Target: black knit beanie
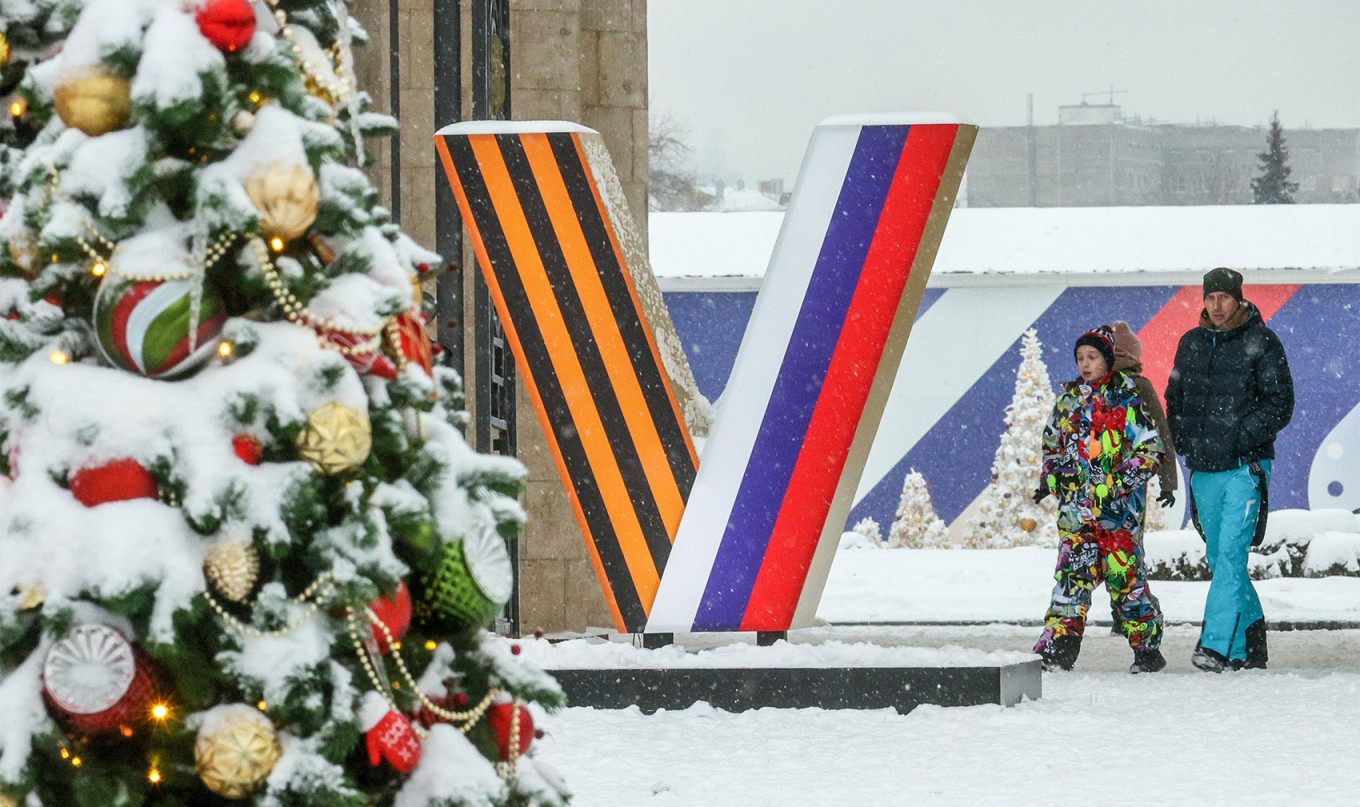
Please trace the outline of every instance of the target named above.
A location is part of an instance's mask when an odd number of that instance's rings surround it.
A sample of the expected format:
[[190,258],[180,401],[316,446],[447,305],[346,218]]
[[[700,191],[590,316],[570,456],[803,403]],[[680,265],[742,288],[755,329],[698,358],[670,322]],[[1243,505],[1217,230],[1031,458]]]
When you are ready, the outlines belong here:
[[1108,326],[1102,325],[1087,332],[1077,339],[1073,349],[1075,358],[1076,349],[1084,345],[1093,347],[1099,351],[1106,362],[1107,370],[1112,370],[1115,362],[1115,351],[1113,330]]
[[1203,275],[1203,296],[1207,298],[1211,293],[1220,292],[1227,293],[1239,302],[1243,302],[1242,288],[1243,278],[1241,274],[1231,269],[1224,267],[1218,267]]

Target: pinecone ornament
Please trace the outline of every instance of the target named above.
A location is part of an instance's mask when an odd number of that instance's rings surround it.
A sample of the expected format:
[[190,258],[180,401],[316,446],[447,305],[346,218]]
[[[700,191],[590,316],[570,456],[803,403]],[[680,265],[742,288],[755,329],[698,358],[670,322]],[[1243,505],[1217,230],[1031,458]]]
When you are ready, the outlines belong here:
[[234,602],[243,602],[254,587],[259,575],[260,565],[259,554],[251,540],[243,538],[221,540],[209,549],[204,561],[204,570],[208,580],[221,595]]

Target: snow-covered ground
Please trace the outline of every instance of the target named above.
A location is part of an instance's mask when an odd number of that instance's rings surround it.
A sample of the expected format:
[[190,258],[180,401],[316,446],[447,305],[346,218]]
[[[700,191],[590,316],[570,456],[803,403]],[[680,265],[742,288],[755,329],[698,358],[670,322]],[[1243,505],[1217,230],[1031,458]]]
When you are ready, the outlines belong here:
[[[1037,622],[1042,619],[1052,587],[1057,550],[1027,547],[1003,550],[948,550],[864,549],[838,551],[818,613],[819,617],[833,624],[912,622]],[[1328,577],[1315,579],[1280,578],[1255,582],[1269,622],[1338,621],[1360,623],[1360,577]],[[1151,586],[1170,622],[1198,622],[1202,615],[1209,582],[1152,581]],[[1109,601],[1102,588],[1094,597],[1091,615],[1095,621],[1110,622]]]
[[[565,774],[577,793],[576,807],[810,805],[1049,805],[1073,800],[1158,805],[1348,805],[1360,803],[1360,788],[1345,772],[1360,762],[1360,630],[1270,632],[1271,669],[1216,676],[1196,671],[1188,664],[1208,583],[1154,582],[1153,587],[1170,621],[1163,645],[1170,666],[1157,675],[1129,676],[1130,650],[1104,627],[1089,630],[1075,672],[1044,675],[1042,699],[1015,707],[919,708],[905,716],[886,710],[757,710],[733,715],[704,705],[659,714],[574,708],[547,719],[538,752]],[[818,616],[834,622],[955,622],[950,625],[831,625],[790,633],[792,648],[776,646],[773,652],[853,661],[867,657],[864,643],[905,654],[935,647],[942,658],[1017,658],[1032,646],[1047,600],[1056,550],[1027,548],[1008,550],[846,550],[838,553]],[[1360,578],[1273,579],[1257,583],[1270,621],[1360,620]],[[568,648],[531,647],[527,656],[541,660],[555,652],[579,665],[582,642]],[[752,637],[680,637],[693,650]],[[601,644],[595,652],[626,660],[633,649]],[[1109,624],[1103,590],[1091,614]],[[758,649],[742,646],[721,651],[736,660]]]

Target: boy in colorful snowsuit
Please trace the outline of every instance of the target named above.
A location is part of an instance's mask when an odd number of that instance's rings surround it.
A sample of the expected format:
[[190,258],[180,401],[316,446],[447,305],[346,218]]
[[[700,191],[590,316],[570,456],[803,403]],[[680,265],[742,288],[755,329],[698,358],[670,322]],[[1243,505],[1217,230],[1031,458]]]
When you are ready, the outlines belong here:
[[1045,669],[1071,669],[1077,658],[1094,589],[1103,581],[1120,616],[1120,627],[1136,656],[1130,673],[1159,671],[1166,663],[1160,651],[1163,617],[1143,575],[1142,531],[1146,506],[1146,482],[1157,471],[1161,447],[1157,429],[1132,379],[1115,369],[1115,344],[1111,328],[1102,326],[1080,336],[1073,351],[1081,378],[1064,386],[1044,429],[1041,485],[1035,496],[1036,502],[1051,494],[1058,496],[1059,553],[1055,585],[1043,632],[1033,651],[1043,657]]
[[1184,455],[1190,478],[1191,502],[1197,526],[1206,542],[1206,554],[1212,575],[1200,641],[1190,661],[1199,669],[1215,672],[1242,667],[1264,668],[1267,662],[1266,627],[1262,607],[1248,574],[1249,550],[1262,540],[1268,507],[1268,490],[1276,436],[1290,421],[1295,403],[1290,369],[1280,338],[1266,326],[1258,309],[1242,297],[1242,274],[1221,266],[1203,276],[1204,307],[1198,326],[1181,337],[1166,391],[1167,411],[1177,450]]

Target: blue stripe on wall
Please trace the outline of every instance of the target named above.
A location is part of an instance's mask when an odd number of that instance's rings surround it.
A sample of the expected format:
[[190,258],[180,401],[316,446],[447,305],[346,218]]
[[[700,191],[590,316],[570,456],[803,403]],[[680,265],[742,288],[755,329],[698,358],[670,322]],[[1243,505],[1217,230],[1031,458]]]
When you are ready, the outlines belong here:
[[1338,284],[1301,287],[1267,324],[1280,338],[1289,361],[1295,390],[1296,406],[1291,422],[1277,438],[1270,490],[1270,509],[1308,508],[1308,476],[1312,462],[1323,440],[1360,400],[1360,367],[1342,341],[1360,332],[1360,286]]

